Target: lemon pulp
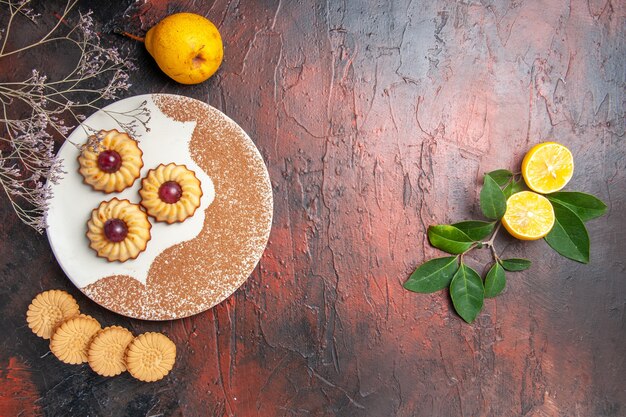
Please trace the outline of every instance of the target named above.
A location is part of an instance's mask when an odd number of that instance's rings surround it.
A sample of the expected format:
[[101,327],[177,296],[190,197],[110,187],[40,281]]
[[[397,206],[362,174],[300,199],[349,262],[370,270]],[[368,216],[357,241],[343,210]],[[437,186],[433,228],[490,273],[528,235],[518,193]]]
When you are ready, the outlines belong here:
[[512,195],[508,198],[506,212],[502,219],[502,223],[506,230],[513,236],[522,240],[535,240],[545,237],[550,231],[554,225],[555,219],[554,211],[551,203],[546,197],[531,191],[523,191]]
[[545,142],[534,146],[526,155],[522,163],[522,175],[528,187],[535,192],[546,194],[561,190],[569,181],[572,177],[574,168],[574,163],[572,154],[566,146],[553,142]]

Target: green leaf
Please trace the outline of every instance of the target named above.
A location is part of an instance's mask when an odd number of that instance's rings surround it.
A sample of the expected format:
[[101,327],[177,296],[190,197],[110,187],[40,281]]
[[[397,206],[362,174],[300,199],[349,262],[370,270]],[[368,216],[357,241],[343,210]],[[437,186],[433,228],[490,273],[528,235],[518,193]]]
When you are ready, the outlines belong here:
[[513,176],[513,174],[511,171],[504,169],[498,169],[485,174],[490,176],[500,187],[505,186]]
[[606,204],[596,197],[587,193],[577,192],[556,192],[545,196],[552,202],[556,201],[574,212],[585,222],[601,216],[605,214],[607,208]]
[[506,284],[505,271],[501,265],[497,261],[490,269],[486,277],[485,281],[484,296],[488,298],[493,298],[500,294],[504,288]]
[[506,198],[507,198],[516,193],[524,190],[524,186],[521,180],[519,181],[511,181],[503,190],[503,192]]
[[589,263],[589,250],[590,244],[588,234],[583,222],[574,212],[567,207],[555,201],[552,202],[556,218],[554,226],[548,235],[544,238],[550,246],[560,254],[570,259],[583,263]]
[[428,237],[431,244],[435,247],[452,254],[459,254],[464,252],[472,246],[473,240],[463,232],[454,226],[448,225],[437,225],[428,227]]
[[458,268],[458,256],[452,256],[450,257],[437,258],[426,262],[416,269],[405,283],[403,288],[420,293],[431,293],[448,287],[454,274]]
[[499,261],[502,266],[505,270],[513,272],[527,270],[531,265],[531,261],[526,259],[520,258],[512,258],[510,259],[502,259]]
[[482,308],[484,296],[484,289],[482,279],[473,269],[462,263],[450,283],[450,293],[456,312],[468,323],[472,323]]
[[480,206],[483,213],[487,218],[494,219],[500,219],[505,214],[506,208],[506,198],[496,181],[489,175],[485,175],[484,180],[484,184],[480,194]]
[[469,221],[464,221],[451,225],[457,228],[463,232],[472,239],[476,241],[480,240],[486,237],[492,233],[496,222],[490,222],[467,220]]

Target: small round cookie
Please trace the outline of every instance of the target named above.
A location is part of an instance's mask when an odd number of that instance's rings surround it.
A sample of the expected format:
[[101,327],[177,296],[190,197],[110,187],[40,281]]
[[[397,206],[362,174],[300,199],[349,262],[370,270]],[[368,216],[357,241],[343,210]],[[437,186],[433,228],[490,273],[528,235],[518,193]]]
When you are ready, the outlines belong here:
[[79,307],[76,301],[71,295],[64,291],[58,290],[50,290],[38,294],[32,301],[28,308],[26,316],[27,322],[29,327],[36,335],[45,339],[49,339],[57,326],[65,320],[80,314]]
[[50,349],[55,356],[64,363],[73,364],[80,364],[88,361],[87,353],[89,344],[94,336],[101,328],[99,322],[91,316],[82,314],[69,319],[60,324],[53,334],[50,340]]
[[171,163],[167,165],[160,164],[157,168],[149,170],[146,176],[142,179],[140,192],[141,198],[141,204],[147,211],[148,215],[154,217],[157,221],[166,222],[170,224],[183,221],[192,216],[200,205],[200,200],[203,194],[200,182],[193,171],[189,170],[185,165],[178,165]]
[[87,224],[88,228],[87,235],[90,242],[90,247],[96,251],[98,256],[105,258],[110,262],[115,261],[124,262],[129,259],[135,259],[141,252],[145,250],[151,237],[150,231],[152,226],[146,214],[138,204],[134,204],[127,200],[121,200],[114,198],[109,201],[102,202],[97,208],[92,211],[91,217]]
[[84,183],[90,185],[95,189],[106,193],[119,192],[132,185],[140,175],[140,171],[143,166],[143,154],[136,141],[127,134],[113,129],[108,131],[102,130],[96,134],[96,138],[89,142],[97,142],[94,147],[86,146],[80,153],[78,160],[80,166],[79,171],[84,179]]
[[126,370],[125,357],[125,352],[129,344],[134,338],[133,334],[128,330],[119,326],[110,326],[101,330],[95,335],[88,348],[88,362],[92,370],[98,374],[107,377],[119,375]]
[[161,379],[168,374],[173,367],[176,357],[176,346],[168,337],[160,333],[149,332],[140,335],[133,340],[129,345],[127,349],[125,358],[127,369],[132,376],[144,382],[153,382]]

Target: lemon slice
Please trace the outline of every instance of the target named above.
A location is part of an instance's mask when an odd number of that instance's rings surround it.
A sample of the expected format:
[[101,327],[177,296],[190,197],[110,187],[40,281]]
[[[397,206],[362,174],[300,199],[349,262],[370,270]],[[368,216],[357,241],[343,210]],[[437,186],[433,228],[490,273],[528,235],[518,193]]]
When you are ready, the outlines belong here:
[[502,223],[506,230],[513,236],[521,240],[536,240],[542,238],[548,234],[554,225],[555,220],[555,216],[553,208],[550,202],[546,197],[531,191],[523,191],[512,195],[508,198],[506,212],[502,219]]
[[573,175],[574,165],[573,156],[569,149],[562,145],[554,142],[545,142],[536,145],[527,153],[522,162],[522,175],[528,187],[533,191],[544,194],[555,192],[561,190],[569,181]]

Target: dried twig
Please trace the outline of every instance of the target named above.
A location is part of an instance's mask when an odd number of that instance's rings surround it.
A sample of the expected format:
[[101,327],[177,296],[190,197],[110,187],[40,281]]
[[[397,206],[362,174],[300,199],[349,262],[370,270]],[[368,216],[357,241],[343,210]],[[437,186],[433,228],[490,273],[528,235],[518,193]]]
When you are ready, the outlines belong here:
[[[51,43],[61,43],[77,51],[78,58],[74,67],[57,79],[49,79],[47,75],[34,68],[27,79],[0,82],[0,186],[4,191],[17,215],[22,221],[41,233],[46,227],[45,216],[51,196],[51,185],[59,180],[63,174],[61,162],[55,154],[55,136],[65,140],[75,124],[80,124],[86,119],[83,113],[98,110],[102,101],[118,98],[119,93],[129,89],[129,72],[135,66],[115,48],[102,46],[99,36],[95,31],[91,13],[78,13],[78,19],[74,24],[69,15],[78,0],[68,0],[62,13],[57,14],[57,23],[37,40],[28,45],[10,49],[8,40],[17,21],[24,18],[36,23],[38,16],[29,6],[30,0],[0,0],[0,10],[6,8],[9,14],[7,25],[0,29],[0,60],[26,53]],[[137,108],[125,113],[105,111],[124,130],[133,135],[138,135],[137,129],[141,124],[145,129],[150,116],[145,102]],[[86,133],[93,134],[97,129],[81,124]]]

